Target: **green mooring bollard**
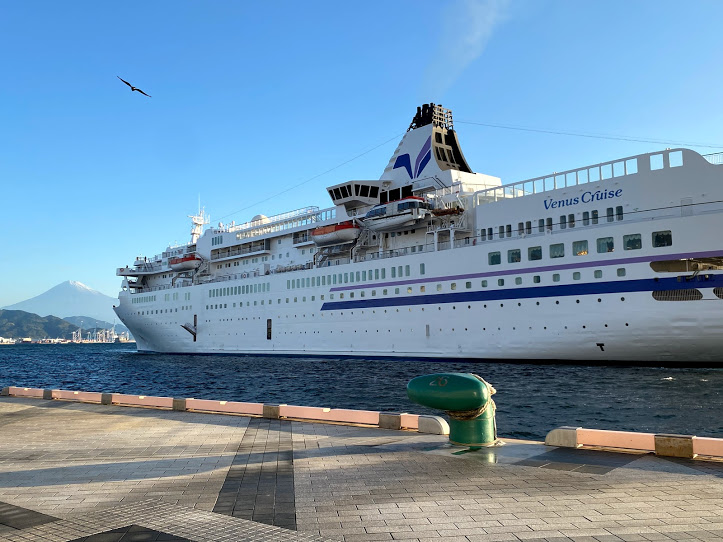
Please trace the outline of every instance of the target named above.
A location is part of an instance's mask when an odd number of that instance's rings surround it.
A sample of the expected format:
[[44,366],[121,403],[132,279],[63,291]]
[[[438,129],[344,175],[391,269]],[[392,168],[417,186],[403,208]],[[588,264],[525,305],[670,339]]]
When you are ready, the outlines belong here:
[[450,443],[463,446],[476,447],[495,445],[497,438],[495,415],[496,407],[491,397],[496,391],[492,386],[479,376],[468,373],[442,373],[422,376],[412,379],[407,386],[408,398],[421,405],[445,411],[450,417]]

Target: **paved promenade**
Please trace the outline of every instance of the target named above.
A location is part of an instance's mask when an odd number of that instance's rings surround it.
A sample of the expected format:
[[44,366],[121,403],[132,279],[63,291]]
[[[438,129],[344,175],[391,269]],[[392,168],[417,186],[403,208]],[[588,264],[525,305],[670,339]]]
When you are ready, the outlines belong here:
[[452,541],[574,541],[723,540],[723,463],[658,458],[650,454],[628,454],[544,447],[538,443],[508,440],[503,446],[473,452],[448,446],[444,437],[407,432],[289,421],[20,398],[1,397],[0,412],[0,540],[31,542],[84,540],[90,542],[158,540],[227,541],[314,541],[318,540],[369,541],[442,539]]

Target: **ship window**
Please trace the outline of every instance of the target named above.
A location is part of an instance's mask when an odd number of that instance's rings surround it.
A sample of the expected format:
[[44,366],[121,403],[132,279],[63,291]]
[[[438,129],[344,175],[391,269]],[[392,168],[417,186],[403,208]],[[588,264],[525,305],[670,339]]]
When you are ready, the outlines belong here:
[[342,284],[343,276],[340,272],[337,276],[338,276],[338,283],[341,284]]
[[361,185],[359,194],[361,197],[368,198],[369,196],[369,191],[370,187],[367,185]]
[[412,287],[408,287],[407,289],[407,293],[410,294],[412,293]]
[[599,216],[599,214],[597,210],[594,210],[591,212],[592,216],[592,224],[594,225],[598,224]]
[[508,263],[519,263],[521,260],[521,253],[520,249],[513,249],[507,251],[507,255]]
[[595,270],[594,273],[594,278],[598,279],[602,278],[603,274],[602,270]]
[[538,222],[538,231],[539,233],[543,233],[544,231],[544,223],[545,225],[544,219],[539,219]]
[[642,248],[642,242],[640,234],[631,234],[629,235],[624,235],[623,238],[624,250],[636,250]]
[[342,196],[341,192],[339,188],[334,188],[333,191],[334,195],[334,199],[337,200],[342,198]]
[[488,228],[487,231],[487,235],[489,240],[492,240],[493,238],[493,228]]
[[518,229],[517,231],[518,235],[523,235],[524,233],[524,224],[523,222],[519,222],[518,225]]
[[379,194],[379,188],[375,186],[370,186],[369,189],[369,197],[372,198],[377,198]]
[[362,274],[362,281],[366,281],[367,279],[367,271],[365,270],[361,272]]
[[437,291],[442,291],[442,284],[437,284],[436,287]]
[[669,165],[672,169],[672,167],[678,167],[683,165],[683,158],[682,151],[674,151],[669,153],[668,158],[669,156]]
[[499,226],[498,230],[499,234],[499,239],[504,238],[504,226]]
[[616,218],[618,221],[623,220],[623,207],[621,206],[617,206],[616,209]]
[[509,225],[506,225],[506,235],[507,237],[511,237],[512,235],[512,228],[511,224],[507,224]]
[[486,288],[488,285],[488,281],[486,280],[482,280],[481,283],[481,287]]
[[472,287],[472,283],[469,281],[465,283],[466,290],[467,289],[471,289]]
[[425,265],[424,263],[420,263],[420,275],[424,275],[425,273]]
[[560,228],[562,229],[566,229],[567,225],[567,218],[565,215],[561,215],[563,216],[560,216]]
[[[388,192],[386,191],[381,191],[380,196],[380,202],[381,204],[389,202],[388,201]],[[378,188],[376,187],[375,187],[373,188]]]
[[588,254],[588,240],[583,240],[581,241],[574,241],[572,245],[572,251],[574,256],[583,256]]
[[409,277],[410,275],[410,267],[411,266],[407,265],[405,267],[405,276]]
[[371,294],[373,298],[374,297],[376,296],[376,290],[372,290]]
[[504,279],[498,279],[498,286],[503,287],[505,283]]
[[531,221],[526,221],[525,226],[525,230],[527,234],[531,234],[532,232],[532,225]]
[[333,284],[336,285],[337,283],[337,275],[335,274],[336,275],[332,275],[333,280]]
[[344,273],[344,277],[343,281],[344,283],[348,283],[349,281],[348,273]]
[[582,213],[583,224],[584,226],[588,226],[590,222],[590,215],[588,211],[586,211]]
[[490,252],[488,255],[488,264],[491,265],[497,265],[501,263],[501,254],[498,250],[497,252]]
[[651,155],[650,158],[650,169],[652,170],[656,170],[663,169],[664,165],[663,164],[663,155],[661,154],[657,154],[655,155]]
[[395,267],[391,267],[391,278],[396,278],[396,269]]
[[389,191],[389,197],[390,201],[395,201],[401,199],[400,194],[400,189],[398,188]]
[[597,251],[599,253],[606,253],[614,251],[614,241],[612,237],[604,237],[596,239]]
[[452,290],[456,290],[456,283],[451,283],[450,288]]
[[534,247],[529,247],[528,250],[528,258],[530,261],[541,260],[542,258],[542,247],[540,246],[536,246]]
[[550,253],[550,258],[559,258],[564,257],[564,244],[562,243],[557,243],[559,244],[554,244],[550,245],[549,249]]
[[354,184],[354,191],[356,196],[359,196],[360,194],[360,185],[358,184]]
[[484,228],[480,230],[480,237],[481,241],[485,241],[486,239],[486,228],[485,230]]
[[388,294],[388,290],[387,289],[383,289],[382,294],[383,295],[387,296],[386,295]]
[[521,285],[522,283],[522,278],[520,277],[516,277],[515,280],[515,284],[517,285]]
[[560,274],[556,273],[555,272],[552,277],[553,282],[559,282],[560,280]]
[[423,284],[419,289],[421,293],[424,293],[426,290],[426,288]]
[[335,200],[336,199],[334,195],[334,191],[332,190],[330,190],[328,191],[330,196],[332,200]]
[[652,232],[652,241],[653,247],[664,247],[672,245],[672,234],[670,230],[665,231]]
[[344,198],[346,198],[350,197],[349,191],[347,186],[346,185],[342,185],[340,188],[341,193]]
[[618,268],[617,271],[617,275],[618,277],[622,277],[626,276],[626,269],[624,268]]
[[443,160],[442,156],[440,152],[440,148],[439,147],[435,147],[435,149],[438,160],[443,161]]
[[542,278],[538,275],[534,275],[533,278],[533,283],[540,283],[541,279]]
[[[306,287],[310,287],[310,278],[306,278]],[[263,290],[261,291],[266,291],[266,288],[264,283],[263,286],[262,284]]]
[[611,207],[606,209],[606,214],[607,222],[613,222],[614,220],[614,209]]
[[386,273],[385,268],[381,268],[381,279],[385,279],[385,277]]
[[546,227],[547,231],[551,232],[553,228],[553,222],[551,217],[547,217],[546,220]]
[[573,214],[569,214],[568,217],[568,225],[570,228],[574,228],[575,226],[575,215]]
[[400,266],[398,268],[398,276],[401,278],[403,275],[403,268],[404,267]]

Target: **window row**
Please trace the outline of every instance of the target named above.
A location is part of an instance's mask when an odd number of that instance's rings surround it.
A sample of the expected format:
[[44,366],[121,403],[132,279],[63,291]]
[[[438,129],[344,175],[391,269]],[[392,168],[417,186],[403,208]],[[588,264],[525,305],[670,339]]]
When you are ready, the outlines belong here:
[[[672,235],[671,230],[652,232],[651,245],[655,248],[672,246]],[[637,250],[642,248],[643,244],[641,234],[623,235],[622,244],[624,250]],[[604,253],[615,252],[615,241],[613,237],[596,238],[595,247],[597,253]],[[571,252],[572,256],[584,256],[589,254],[588,240],[572,241]],[[565,244],[561,243],[549,244],[548,253],[550,259],[561,258],[565,256]],[[543,246],[534,246],[527,249],[527,261],[543,260]],[[507,253],[507,263],[518,263],[522,261],[522,249],[509,249]],[[499,251],[488,252],[488,265],[494,265],[501,264],[503,254]]]
[[[555,225],[560,229],[574,228],[576,225],[576,218],[574,213],[564,215],[560,215],[559,219],[556,223],[552,217],[542,218],[535,221],[518,222],[516,232],[518,235],[531,234],[535,228],[538,234],[553,230]],[[512,223],[505,225],[501,225],[496,228],[491,227],[480,229],[480,236],[482,241],[495,239],[495,234],[498,239],[512,237],[513,231]],[[601,220],[598,210],[582,211],[582,225],[586,226],[599,224]],[[605,218],[607,222],[611,222],[623,220],[624,213],[623,206],[618,206],[614,208],[610,207],[606,209]]]
[[270,292],[270,283],[257,283],[255,284],[251,284],[218,288],[212,289],[208,291],[208,297],[211,298],[235,295],[240,295]]

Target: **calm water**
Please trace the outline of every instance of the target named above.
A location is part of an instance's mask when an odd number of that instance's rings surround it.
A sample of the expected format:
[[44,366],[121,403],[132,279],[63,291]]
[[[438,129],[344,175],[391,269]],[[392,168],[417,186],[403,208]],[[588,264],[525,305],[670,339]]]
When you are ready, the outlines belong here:
[[413,377],[434,372],[472,372],[480,375],[496,388],[497,420],[499,435],[508,437],[541,439],[550,430],[563,424],[592,428],[690,434],[723,437],[723,369],[584,366],[580,365],[397,361],[345,359],[283,358],[244,356],[174,356],[137,354],[131,346],[119,345],[35,345],[0,346],[0,386],[17,386],[230,400],[420,413],[436,413],[410,402],[406,395],[406,384]]

